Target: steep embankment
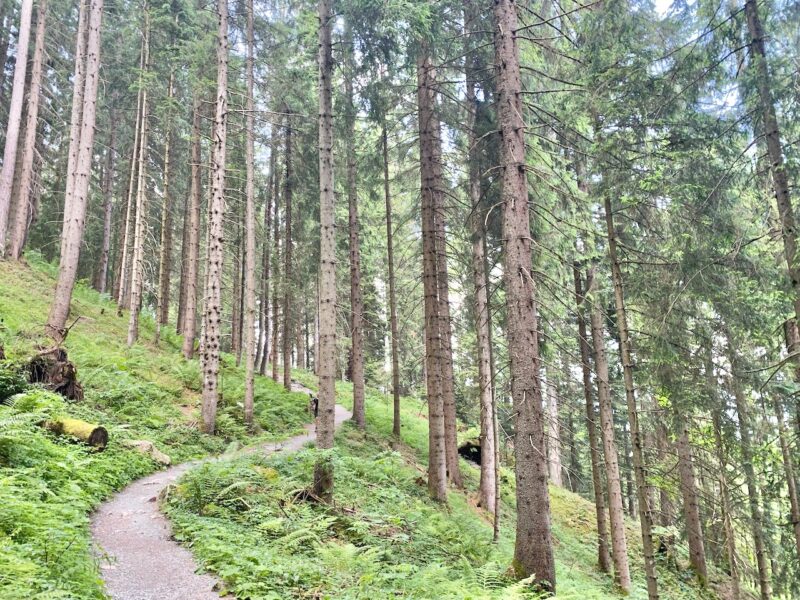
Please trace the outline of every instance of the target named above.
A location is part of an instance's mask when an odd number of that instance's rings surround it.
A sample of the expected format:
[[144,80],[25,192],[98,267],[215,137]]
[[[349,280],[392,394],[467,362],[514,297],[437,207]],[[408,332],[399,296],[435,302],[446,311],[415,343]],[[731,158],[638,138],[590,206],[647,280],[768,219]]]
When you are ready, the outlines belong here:
[[[65,346],[85,388],[85,400],[73,403],[39,390],[0,404],[0,598],[4,600],[103,598],[102,583],[90,542],[88,514],[100,501],[132,481],[160,469],[155,461],[123,445],[123,440],[150,440],[175,463],[223,452],[231,446],[285,438],[301,432],[308,419],[306,395],[283,392],[282,387],[259,376],[256,387],[257,419],[264,433],[251,437],[241,425],[242,372],[230,357],[225,357],[221,384],[224,398],[219,417],[220,435],[210,438],[197,430],[200,381],[197,361],[186,361],[180,356],[178,338],[169,330],[163,331],[160,346],[153,345],[154,323],[147,316],[142,321],[141,343],[130,349],[125,347],[127,316],[117,317],[115,305],[80,284],[76,289],[71,320],[80,317],[70,331]],[[0,261],[0,338],[9,361],[0,361],[0,397],[15,391],[14,369],[48,342],[42,335],[54,283],[52,267],[34,261],[32,268]],[[104,425],[110,432],[109,447],[99,453],[48,432],[37,425],[46,418],[66,415]]]

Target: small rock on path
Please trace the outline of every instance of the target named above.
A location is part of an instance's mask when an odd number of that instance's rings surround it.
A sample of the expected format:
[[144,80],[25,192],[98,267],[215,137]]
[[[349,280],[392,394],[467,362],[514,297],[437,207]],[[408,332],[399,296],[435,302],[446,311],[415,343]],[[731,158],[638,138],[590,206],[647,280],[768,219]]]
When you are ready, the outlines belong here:
[[[165,487],[174,482],[189,469],[218,458],[207,459],[180,464],[135,481],[101,505],[93,516],[91,522],[92,535],[101,563],[101,571],[108,596],[115,600],[219,600],[220,583],[214,576],[198,572],[199,568],[191,553],[173,539],[169,522],[159,509],[158,496]],[[246,447],[236,454],[248,454],[260,452],[268,454],[278,451],[295,451],[316,437],[314,425],[308,424],[305,433],[281,442]],[[335,416],[336,428],[353,415],[337,404]],[[311,392],[297,384],[294,391]]]

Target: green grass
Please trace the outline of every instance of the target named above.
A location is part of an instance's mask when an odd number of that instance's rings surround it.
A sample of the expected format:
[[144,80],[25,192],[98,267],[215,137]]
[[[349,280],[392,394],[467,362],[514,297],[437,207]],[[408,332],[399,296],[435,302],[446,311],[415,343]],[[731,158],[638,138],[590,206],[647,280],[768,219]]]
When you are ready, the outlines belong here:
[[[145,314],[141,324],[141,342],[130,349],[126,348],[127,315],[118,318],[115,304],[83,285],[76,286],[70,322],[80,316],[64,344],[85,388],[85,400],[73,403],[35,388],[4,406],[2,400],[21,389],[16,369],[49,341],[42,335],[54,284],[54,269],[33,257],[31,267],[0,261],[0,338],[9,360],[0,361],[0,599],[104,598],[98,568],[91,552],[87,518],[93,508],[112,492],[159,467],[152,460],[122,446],[122,439],[144,439],[152,441],[175,462],[222,452],[232,444],[239,445],[286,437],[300,431],[308,418],[305,395],[285,392],[281,386],[259,376],[256,382],[256,419],[261,429],[258,435],[250,435],[242,424],[243,374],[230,356],[224,356],[221,383],[223,397],[218,416],[219,435],[207,436],[198,431],[200,376],[197,361],[186,361],[179,355],[180,339],[167,327],[158,346],[153,344],[154,322]],[[96,453],[79,444],[52,435],[36,425],[48,416],[68,415],[104,425],[110,431],[110,444],[105,452]]]
[[[332,508],[301,500],[297,494],[312,483],[314,450],[266,458],[246,457],[204,466],[184,476],[165,505],[181,540],[185,541],[205,567],[221,576],[235,596],[252,600],[291,598],[361,599],[398,598],[508,599],[537,597],[529,588],[508,578],[513,553],[514,519],[513,473],[504,469],[501,537],[498,544],[491,544],[492,528],[487,515],[475,507],[474,498],[478,482],[478,471],[462,461],[468,493],[450,492],[447,510],[431,502],[426,495],[424,463],[427,455],[427,424],[423,402],[404,397],[402,409],[402,444],[391,442],[392,416],[391,398],[368,391],[366,435],[347,423],[337,435],[335,452],[335,504]],[[596,571],[594,504],[570,492],[552,487],[551,502],[559,597],[564,600],[598,600],[618,597],[609,576]],[[717,598],[712,592],[698,589],[691,580],[684,548],[678,548],[675,565],[658,564],[662,598],[673,600]],[[647,599],[638,526],[631,520],[627,531],[634,587],[630,599]],[[349,407],[351,390],[349,384],[338,382],[338,401]],[[314,375],[297,371],[295,378],[314,388]],[[724,580],[719,572],[711,572],[712,583]]]

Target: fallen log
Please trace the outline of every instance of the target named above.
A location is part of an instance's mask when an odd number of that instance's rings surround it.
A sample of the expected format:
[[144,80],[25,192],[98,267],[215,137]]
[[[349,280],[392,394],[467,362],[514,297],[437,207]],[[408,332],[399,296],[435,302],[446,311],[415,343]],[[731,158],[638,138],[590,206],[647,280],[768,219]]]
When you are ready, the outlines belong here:
[[105,449],[107,445],[109,436],[107,431],[104,427],[77,419],[69,418],[60,418],[58,419],[45,421],[43,425],[46,429],[58,435],[62,435],[72,437],[82,442],[99,450]]

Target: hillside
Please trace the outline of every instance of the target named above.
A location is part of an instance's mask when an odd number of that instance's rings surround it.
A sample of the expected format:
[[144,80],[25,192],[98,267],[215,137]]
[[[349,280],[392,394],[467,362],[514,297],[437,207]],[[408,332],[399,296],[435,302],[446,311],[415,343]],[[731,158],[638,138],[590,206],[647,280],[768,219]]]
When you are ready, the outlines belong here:
[[[165,506],[180,539],[191,543],[192,552],[240,598],[344,598],[381,597],[504,598],[525,597],[523,586],[506,578],[513,546],[513,474],[505,472],[501,540],[492,546],[490,524],[468,496],[452,490],[446,511],[428,500],[423,480],[427,438],[420,400],[404,399],[402,445],[391,445],[391,409],[388,399],[371,391],[367,400],[367,435],[348,425],[338,434],[336,456],[336,507],[331,508],[301,499],[298,492],[308,486],[314,461],[310,450],[263,459],[256,455],[218,462],[190,471],[168,496]],[[241,371],[225,356],[218,437],[201,435],[196,428],[199,381],[197,362],[181,359],[175,335],[165,331],[160,346],[152,346],[153,322],[145,317],[140,344],[129,350],[124,346],[126,319],[116,316],[115,305],[80,285],[73,301],[74,326],[64,344],[86,390],[83,402],[71,403],[37,390],[0,407],[0,598],[102,598],[102,584],[89,540],[88,514],[105,496],[159,467],[152,460],[122,446],[122,439],[150,439],[175,462],[225,451],[229,446],[285,437],[299,430],[308,417],[304,395],[287,393],[267,379],[257,377],[256,415],[263,432],[251,437],[241,425]],[[615,597],[609,579],[594,569],[593,507],[588,501],[559,488],[550,489],[560,598],[589,600]],[[32,268],[0,261],[0,336],[8,357],[3,374],[37,349],[53,284],[52,267],[34,260]],[[69,415],[106,425],[112,438],[106,451],[99,454],[46,432],[36,424],[51,415]],[[678,549],[674,568],[661,564],[662,597],[672,599],[715,598],[691,585],[682,550]],[[630,550],[636,588],[631,598],[646,598],[635,524],[629,523]],[[338,401],[348,404],[349,384],[340,383]],[[477,472],[465,465],[470,490],[477,485]],[[296,378],[313,388],[314,376],[298,371]]]

